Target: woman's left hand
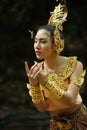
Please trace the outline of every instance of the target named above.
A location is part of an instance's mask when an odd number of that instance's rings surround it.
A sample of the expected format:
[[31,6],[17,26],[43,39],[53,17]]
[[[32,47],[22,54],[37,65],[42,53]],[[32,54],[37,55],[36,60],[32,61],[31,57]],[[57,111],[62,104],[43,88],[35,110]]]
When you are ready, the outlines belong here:
[[41,64],[39,72],[38,77],[39,84],[44,85],[46,84],[48,75],[47,71],[44,70],[43,64]]

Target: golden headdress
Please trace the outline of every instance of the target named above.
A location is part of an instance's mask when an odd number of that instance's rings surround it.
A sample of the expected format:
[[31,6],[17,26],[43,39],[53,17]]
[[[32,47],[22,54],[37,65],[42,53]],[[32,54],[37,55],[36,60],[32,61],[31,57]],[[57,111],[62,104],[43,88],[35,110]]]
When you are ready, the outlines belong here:
[[64,48],[64,39],[61,38],[60,35],[59,31],[62,31],[63,30],[63,26],[62,25],[66,20],[67,15],[68,13],[66,5],[65,0],[60,0],[59,4],[56,6],[55,7],[54,11],[49,13],[51,14],[51,15],[48,22],[49,25],[54,25],[56,28],[54,32],[54,41],[56,46],[56,50],[59,55],[60,51],[61,53]]

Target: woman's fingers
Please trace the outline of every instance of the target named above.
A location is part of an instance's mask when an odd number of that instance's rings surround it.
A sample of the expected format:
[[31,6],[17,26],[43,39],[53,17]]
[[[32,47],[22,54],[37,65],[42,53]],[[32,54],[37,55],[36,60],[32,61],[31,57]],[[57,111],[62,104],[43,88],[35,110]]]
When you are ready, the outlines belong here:
[[29,67],[27,61],[25,61],[25,70],[28,77],[29,74]]
[[43,71],[44,69],[44,63],[42,61],[41,68]]
[[33,75],[33,78],[38,78],[38,76],[40,72],[39,68]]
[[41,66],[40,64],[39,64],[35,61],[34,60],[34,65],[29,69],[27,61],[25,61],[25,67],[26,73],[29,78],[33,78],[37,77],[37,76],[39,73],[41,69],[40,70]]
[[39,66],[37,62],[35,61],[34,60],[34,64],[31,68],[29,72],[30,75],[34,75],[39,69]]
[[35,64],[38,64],[36,63],[38,62],[34,61]]

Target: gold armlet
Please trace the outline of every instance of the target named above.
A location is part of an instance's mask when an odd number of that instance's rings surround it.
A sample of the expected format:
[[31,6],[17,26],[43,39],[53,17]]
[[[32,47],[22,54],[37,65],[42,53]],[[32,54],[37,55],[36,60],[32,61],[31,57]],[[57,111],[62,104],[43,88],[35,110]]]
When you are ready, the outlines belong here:
[[80,73],[77,79],[78,80],[72,81],[70,82],[76,85],[76,86],[81,87],[84,82],[84,78],[86,73],[86,70],[84,70],[84,71]]
[[37,104],[43,102],[44,100],[40,90],[40,86],[39,85],[35,87],[31,86],[29,87],[30,91],[29,89],[29,94],[32,98],[32,102],[36,103]]
[[48,81],[46,85],[46,87],[50,92],[52,95],[58,99],[61,99],[64,93],[64,91],[60,88],[58,86],[56,79],[56,74],[52,74],[52,75],[48,77]]

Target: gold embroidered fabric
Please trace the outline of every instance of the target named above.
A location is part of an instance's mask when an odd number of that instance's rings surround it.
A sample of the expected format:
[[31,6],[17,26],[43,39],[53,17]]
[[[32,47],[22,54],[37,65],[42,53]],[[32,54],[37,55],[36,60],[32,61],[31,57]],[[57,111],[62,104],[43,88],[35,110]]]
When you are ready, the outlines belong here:
[[70,82],[76,85],[76,86],[81,87],[84,82],[84,78],[86,74],[86,69],[80,73],[77,79],[78,80],[72,81]]
[[48,79],[49,81],[49,79],[54,81],[55,80],[58,85],[58,87],[62,88],[61,89],[66,91],[69,83],[69,80],[68,79],[74,70],[76,63],[77,57],[69,57],[68,63],[66,68],[65,69],[62,73],[56,74],[55,73],[49,74]]
[[72,73],[74,70],[76,63],[77,57],[69,57],[67,66],[63,72],[58,74],[58,77],[64,80],[68,78]]
[[29,84],[27,84],[27,88],[29,89],[29,94],[32,98],[32,102],[36,103],[36,104],[40,103],[44,101],[44,99],[42,95],[42,92],[39,85],[36,87],[34,87]]
[[[53,73],[49,74],[48,78],[51,78],[51,80],[56,80],[57,83],[59,87],[65,91],[66,91],[69,83],[69,78],[70,76],[73,72],[76,64],[77,58],[78,57],[72,56],[74,57],[69,57],[67,65],[64,71],[58,74]],[[45,89],[46,88],[40,85],[42,90],[43,88],[46,90],[48,89]],[[28,89],[30,89],[28,83],[27,85]],[[47,91],[47,93],[48,93],[48,92]]]
[[[52,78],[53,79],[51,80],[57,80],[58,85],[62,90],[67,91],[69,83],[70,83],[70,79],[69,81],[70,76],[73,72],[76,65],[77,59],[77,57],[73,56],[75,57],[69,57],[67,65],[65,69],[62,73],[57,74],[51,73],[53,74],[49,74],[48,78]],[[44,94],[47,98],[51,98],[52,96],[47,88],[44,87],[46,86],[42,86],[40,85],[41,90],[45,91],[44,92]],[[81,98],[80,94],[78,94],[76,99],[75,104],[78,104],[82,102],[82,98]],[[54,79],[53,78],[54,76],[56,78]],[[55,101],[54,102],[53,100],[51,101],[55,103]]]

